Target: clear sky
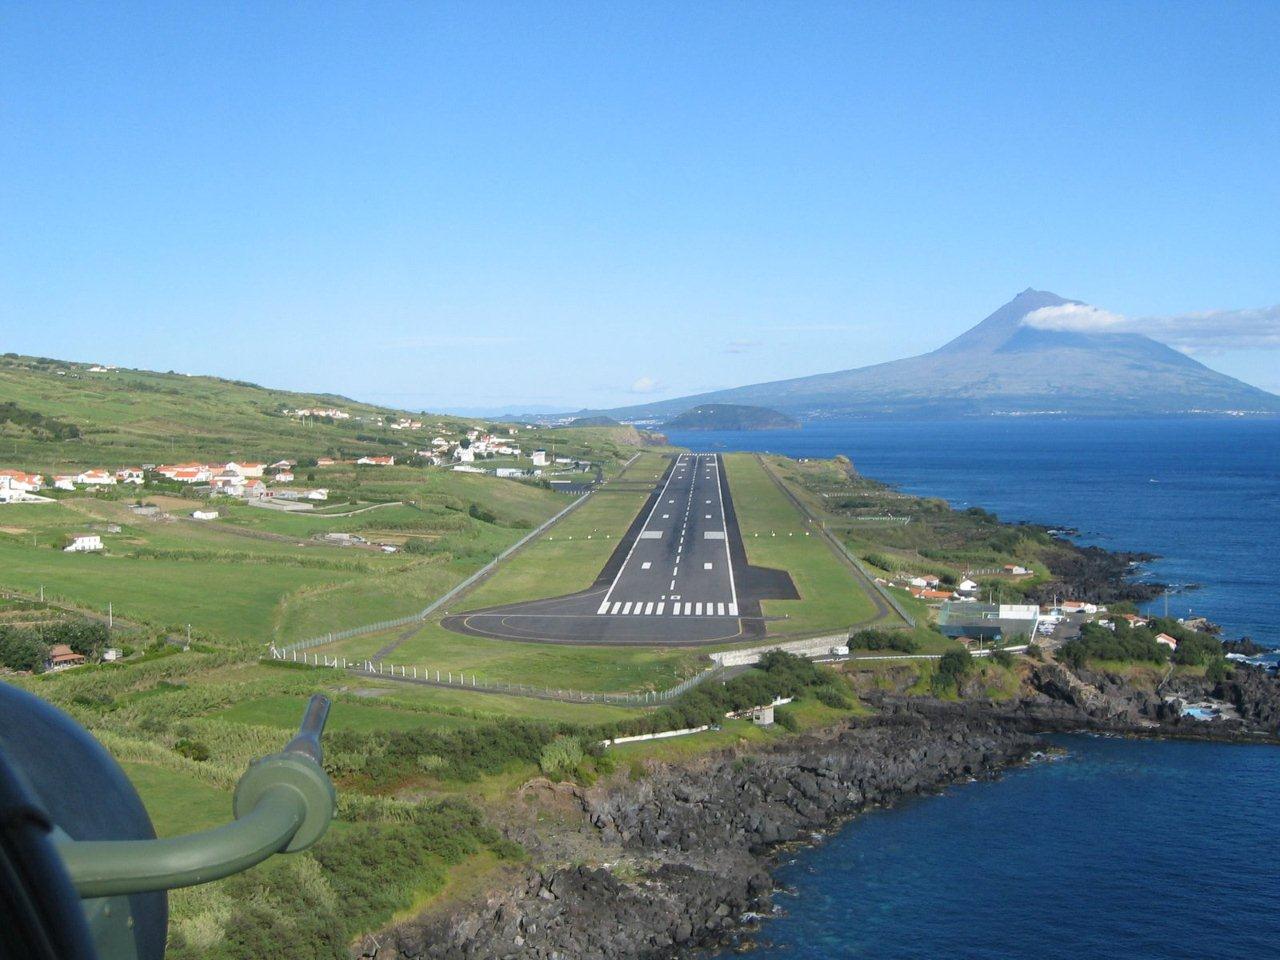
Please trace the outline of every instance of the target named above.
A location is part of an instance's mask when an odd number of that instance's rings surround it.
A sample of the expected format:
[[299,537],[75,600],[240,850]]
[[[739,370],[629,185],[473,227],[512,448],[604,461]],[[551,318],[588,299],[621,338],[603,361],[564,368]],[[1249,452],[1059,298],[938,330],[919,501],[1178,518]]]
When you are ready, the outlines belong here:
[[876,362],[933,349],[1030,285],[1174,329],[1185,314],[1220,311],[1195,346],[1209,364],[1276,391],[1280,384],[1280,3],[405,3],[8,3],[0,10],[0,350],[212,374],[301,389],[328,390],[411,409],[559,409],[620,404]]

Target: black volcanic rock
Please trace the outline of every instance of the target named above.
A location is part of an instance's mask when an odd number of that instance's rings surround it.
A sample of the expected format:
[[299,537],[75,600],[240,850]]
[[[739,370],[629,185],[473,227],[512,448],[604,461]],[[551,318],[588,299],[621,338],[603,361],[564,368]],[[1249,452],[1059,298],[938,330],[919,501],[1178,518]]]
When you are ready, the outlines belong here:
[[931,353],[867,367],[748,386],[609,411],[614,416],[627,419],[665,418],[700,404],[748,404],[768,407],[803,419],[970,417],[1002,415],[1117,416],[1123,417],[1186,414],[1280,414],[1280,397],[1219,373],[1161,343],[1139,334],[1053,330],[1027,325],[1027,315],[1044,308],[1078,304],[1048,292],[1028,289],[971,329]]

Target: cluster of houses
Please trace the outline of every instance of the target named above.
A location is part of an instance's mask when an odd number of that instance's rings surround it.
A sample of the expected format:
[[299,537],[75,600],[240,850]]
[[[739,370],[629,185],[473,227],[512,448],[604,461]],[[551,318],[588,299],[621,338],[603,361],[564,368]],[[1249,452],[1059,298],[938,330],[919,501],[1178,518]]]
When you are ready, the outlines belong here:
[[351,419],[351,415],[345,411],[334,408],[306,408],[308,409],[286,410],[286,415],[302,418],[327,418],[335,420],[344,420]]

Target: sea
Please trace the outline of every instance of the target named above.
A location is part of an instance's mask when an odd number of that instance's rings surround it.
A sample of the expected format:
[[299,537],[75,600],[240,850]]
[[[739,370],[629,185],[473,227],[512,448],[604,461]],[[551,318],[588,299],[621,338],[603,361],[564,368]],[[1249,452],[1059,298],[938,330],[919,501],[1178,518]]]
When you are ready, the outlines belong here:
[[[778,875],[791,893],[778,899],[784,913],[764,922],[748,958],[997,958],[1159,960],[1280,956],[1280,861],[1271,854],[1280,817],[1280,748],[1069,736],[1054,739],[1061,756],[860,818],[796,856]],[[1022,520],[1075,530],[1077,542],[1159,555],[1134,573],[1173,586],[1148,609],[1177,616],[1203,615],[1222,626],[1224,637],[1249,636],[1266,647],[1280,646],[1280,419],[1082,420],[1003,419],[920,423],[861,422],[813,424],[798,430],[754,432],[670,432],[671,442],[700,451],[754,450],[803,457],[849,456],[859,471],[912,494],[944,497],[955,507],[981,506],[1010,521]]]

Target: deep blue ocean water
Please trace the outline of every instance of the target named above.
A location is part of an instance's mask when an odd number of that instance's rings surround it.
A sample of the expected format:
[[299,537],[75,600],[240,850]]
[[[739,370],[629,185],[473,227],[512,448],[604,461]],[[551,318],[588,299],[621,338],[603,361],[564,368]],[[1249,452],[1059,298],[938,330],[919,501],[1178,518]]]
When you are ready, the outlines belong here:
[[[796,894],[779,899],[787,914],[764,923],[754,958],[954,958],[1064,960],[1190,960],[1280,957],[1280,859],[1273,855],[1280,818],[1280,748],[1068,737],[1068,758],[1016,769],[997,781],[958,785],[942,794],[860,818],[814,849],[801,852],[779,876]],[[726,433],[671,432],[672,442],[701,450],[765,450],[804,458],[847,454],[861,472],[916,494],[946,497],[956,507],[979,505],[1009,519],[1075,527],[1081,542],[1162,555],[1141,574],[1166,583],[1203,585],[1170,598],[1171,615],[1203,614],[1223,625],[1226,636],[1244,635],[1280,647],[1280,421],[997,421],[821,424],[794,431]]]
[[1068,757],[1012,770],[999,780],[956,785],[942,794],[860,817],[823,844],[802,852],[777,875],[794,893],[776,900],[786,913],[763,923],[750,958],[909,960],[1010,960],[1210,960],[1275,958],[1280,952],[1280,863],[1274,855],[1280,752],[1277,748],[1170,742],[1133,742],[1080,736],[1054,739],[1069,750]]
[[[1078,528],[1081,541],[1116,550],[1145,551],[1162,556],[1141,574],[1169,584],[1201,584],[1200,589],[1174,594],[1168,603],[1171,615],[1203,614],[1223,625],[1225,636],[1249,635],[1268,646],[1280,646],[1280,420],[1051,421],[1031,420],[980,420],[950,423],[863,422],[809,425],[799,430],[740,432],[670,432],[671,442],[699,450],[762,450],[798,457],[848,456],[863,474],[890,483],[909,493],[944,497],[956,507],[981,506],[1005,518]],[[1150,606],[1162,611],[1163,600]]]

